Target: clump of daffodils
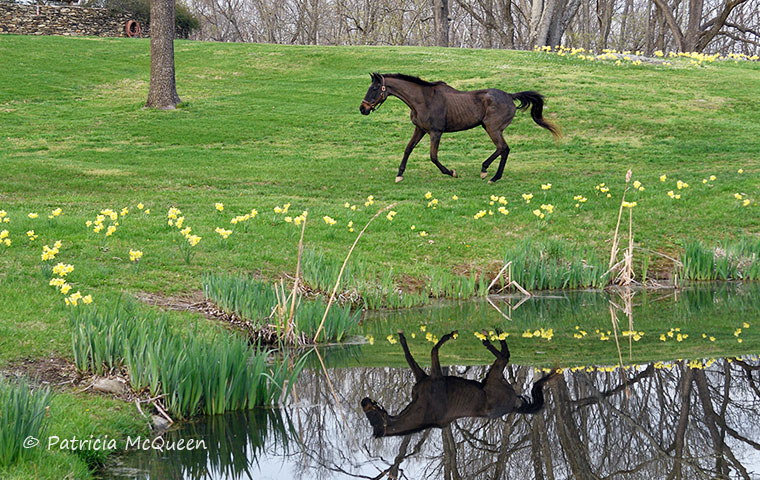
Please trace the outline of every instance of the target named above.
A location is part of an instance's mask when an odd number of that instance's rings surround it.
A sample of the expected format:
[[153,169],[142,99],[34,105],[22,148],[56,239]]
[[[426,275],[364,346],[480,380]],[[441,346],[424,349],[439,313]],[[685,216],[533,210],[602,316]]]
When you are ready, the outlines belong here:
[[474,217],[475,220],[479,219],[483,217],[487,214],[487,211],[485,210],[481,210],[475,214]]
[[308,215],[308,211],[304,210],[301,215],[294,217],[293,222],[296,226],[300,226],[301,223],[305,221]]
[[222,239],[226,239],[231,235],[232,231],[233,230],[226,230],[220,227],[216,227],[215,232],[219,234],[222,238]]
[[333,226],[337,223],[336,220],[329,216],[325,215],[323,218],[323,221],[329,226]]
[[672,199],[680,199],[681,197],[681,195],[680,194],[676,194],[673,190],[671,190],[667,192],[667,195]]
[[41,257],[42,261],[54,260],[56,256],[59,252],[62,246],[62,242],[59,240],[54,243],[52,248],[47,245],[43,246]]
[[0,210],[0,223],[8,223],[10,222],[10,218],[7,216],[7,212],[4,210]]
[[587,198],[582,195],[577,195],[573,197],[573,199],[576,203],[575,204],[575,208],[580,208],[581,204],[585,203],[587,202]]
[[218,212],[222,212],[224,209],[224,204],[220,202],[216,202],[218,203],[215,203],[215,208]]
[[553,184],[550,183],[546,184],[541,184],[541,189],[545,191],[547,191],[551,189],[552,185]]
[[53,274],[57,275],[61,277],[64,277],[70,273],[74,270],[74,266],[70,264],[65,264],[60,262],[53,267]]
[[274,207],[273,211],[274,211],[275,214],[287,214],[289,209],[291,205],[290,203],[285,203],[282,207],[278,206]]
[[63,212],[61,208],[60,207],[53,210],[52,211],[50,215],[48,215],[48,218],[52,219],[59,216],[63,214]]
[[35,234],[34,230],[30,230],[26,232],[27,237],[30,242],[35,240],[39,237],[37,236],[39,235]]
[[392,210],[391,211],[390,210],[386,216],[386,217],[388,221],[393,221],[394,218],[397,214],[397,212]]
[[364,203],[365,207],[368,207],[374,204],[374,197],[373,195],[369,195]]
[[531,193],[523,193],[522,196],[523,200],[527,203],[531,203],[530,202],[533,197],[533,194]]
[[129,251],[130,262],[139,262],[143,255],[143,252],[139,250],[135,250],[131,249]]
[[10,238],[9,237],[9,231],[7,230],[3,230],[1,231],[0,232],[0,243],[1,243],[8,247],[11,246],[12,242]]

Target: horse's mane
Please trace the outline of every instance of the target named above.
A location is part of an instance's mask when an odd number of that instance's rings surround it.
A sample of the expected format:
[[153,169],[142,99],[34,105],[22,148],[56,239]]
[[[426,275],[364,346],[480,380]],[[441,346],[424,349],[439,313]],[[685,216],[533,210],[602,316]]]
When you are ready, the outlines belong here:
[[407,81],[423,86],[428,86],[430,87],[440,85],[447,85],[444,81],[430,82],[423,80],[417,76],[413,76],[400,73],[392,73],[390,74],[379,74],[387,78],[393,78]]

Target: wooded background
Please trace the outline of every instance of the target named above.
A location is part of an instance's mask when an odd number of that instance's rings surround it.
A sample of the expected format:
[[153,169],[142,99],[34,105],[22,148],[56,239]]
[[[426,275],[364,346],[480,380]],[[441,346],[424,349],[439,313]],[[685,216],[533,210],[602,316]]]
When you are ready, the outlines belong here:
[[600,52],[604,49],[639,51],[648,55],[657,50],[667,51],[760,54],[760,0],[186,0],[189,8],[200,20],[200,26],[190,37],[203,40],[323,45],[433,45],[455,47],[531,49],[535,46],[560,45]]

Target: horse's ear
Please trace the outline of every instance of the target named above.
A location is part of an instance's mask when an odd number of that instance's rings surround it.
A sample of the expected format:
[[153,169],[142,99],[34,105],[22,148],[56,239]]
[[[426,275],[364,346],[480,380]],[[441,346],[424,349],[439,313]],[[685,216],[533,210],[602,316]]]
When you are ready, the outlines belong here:
[[380,76],[379,75],[379,74],[375,72],[371,72],[370,75],[371,75],[371,79],[374,81],[378,80]]

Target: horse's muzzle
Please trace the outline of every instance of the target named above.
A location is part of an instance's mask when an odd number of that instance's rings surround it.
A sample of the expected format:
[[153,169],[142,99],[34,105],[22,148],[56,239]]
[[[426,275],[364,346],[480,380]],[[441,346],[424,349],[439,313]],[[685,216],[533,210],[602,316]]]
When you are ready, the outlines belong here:
[[372,110],[372,109],[371,105],[367,102],[363,101],[362,102],[359,108],[361,114],[365,115],[369,115]]

